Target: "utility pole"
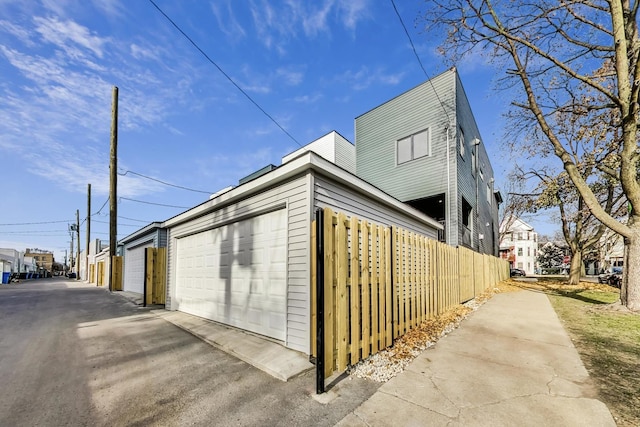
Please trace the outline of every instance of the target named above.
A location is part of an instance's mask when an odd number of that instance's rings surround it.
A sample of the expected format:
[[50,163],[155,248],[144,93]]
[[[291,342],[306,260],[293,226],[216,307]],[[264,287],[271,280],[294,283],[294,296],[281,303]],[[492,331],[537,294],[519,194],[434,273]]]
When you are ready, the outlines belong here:
[[69,272],[73,272],[73,257],[74,235],[73,231],[74,225],[71,225],[69,229],[70,234],[71,238],[69,256]]
[[85,249],[86,247],[85,260],[85,268],[86,280],[89,281],[89,261],[90,239],[91,212],[91,185],[89,182],[87,192],[87,215],[86,220],[87,224],[86,229],[86,244]]
[[76,223],[77,245],[76,267],[76,280],[80,280],[80,230],[79,213],[79,209],[77,209],[76,212]]
[[109,266],[109,276],[108,280],[109,286],[109,290],[113,292],[112,274],[113,276],[113,259],[116,253],[117,237],[117,141],[118,125],[118,87],[114,86],[112,96],[112,120],[111,129],[110,152],[110,230],[109,251],[110,255]]

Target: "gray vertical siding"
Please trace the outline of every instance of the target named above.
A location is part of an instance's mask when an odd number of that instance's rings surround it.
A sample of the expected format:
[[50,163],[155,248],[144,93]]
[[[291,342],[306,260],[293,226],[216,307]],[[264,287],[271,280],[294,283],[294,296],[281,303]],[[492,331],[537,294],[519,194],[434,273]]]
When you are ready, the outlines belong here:
[[[455,72],[448,71],[436,77],[356,118],[355,126],[356,144],[356,170],[358,176],[402,201],[417,199],[445,192],[447,188],[446,163],[447,154],[446,139],[446,129],[455,118],[454,93],[455,89]],[[400,165],[396,165],[396,141],[426,128],[431,130],[431,156],[418,159]],[[448,116],[444,112],[443,108],[447,110]]]
[[[468,152],[463,161],[459,155],[456,157],[458,162],[457,166],[458,196],[459,200],[463,195],[470,202],[474,209],[473,234],[472,248],[484,253],[494,254],[495,238],[494,231],[497,227],[497,216],[494,212],[495,199],[491,196],[491,203],[487,203],[487,184],[493,186],[493,170],[486,151],[486,143],[480,134],[467,97],[460,80],[456,75],[456,114],[458,121],[458,128],[462,128],[466,139],[469,143]],[[474,176],[472,170],[470,150],[475,150],[477,158],[478,168]],[[470,143],[474,138],[479,138],[482,142],[474,148]],[[478,234],[483,234],[484,238],[480,240]],[[462,221],[457,229],[462,230]],[[483,173],[481,178],[479,172],[481,168]],[[458,216],[461,220],[461,208]]]
[[308,203],[309,181],[304,175],[288,181],[266,191],[251,195],[233,203],[213,210],[199,217],[168,228],[167,262],[167,307],[171,307],[171,298],[176,282],[175,272],[176,258],[176,239],[181,237],[217,227],[244,218],[262,213],[285,204],[288,212],[287,249],[288,264],[287,279],[287,325],[286,346],[299,351],[309,352],[309,288],[310,279],[309,275],[310,219],[310,207]]

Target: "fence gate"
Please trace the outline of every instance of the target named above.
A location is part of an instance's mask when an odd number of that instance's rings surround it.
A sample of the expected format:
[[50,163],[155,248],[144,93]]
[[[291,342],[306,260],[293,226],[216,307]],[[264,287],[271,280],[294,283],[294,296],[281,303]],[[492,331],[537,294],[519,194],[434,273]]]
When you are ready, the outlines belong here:
[[144,305],[151,304],[165,304],[166,298],[166,248],[145,248],[145,262]]

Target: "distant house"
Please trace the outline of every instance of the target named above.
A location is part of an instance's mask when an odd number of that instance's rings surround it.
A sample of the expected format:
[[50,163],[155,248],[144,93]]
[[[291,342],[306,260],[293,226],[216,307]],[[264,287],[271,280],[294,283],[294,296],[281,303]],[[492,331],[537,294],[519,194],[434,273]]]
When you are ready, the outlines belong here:
[[451,245],[462,245],[479,252],[498,255],[498,206],[502,199],[499,192],[495,192],[493,170],[457,71],[451,69],[355,118],[356,172],[357,176],[435,219],[445,226],[441,240]]
[[41,271],[51,272],[53,268],[53,264],[55,260],[53,253],[47,250],[43,250],[35,248],[31,249],[26,249],[24,256],[28,257],[32,257],[35,261],[37,265],[38,270]]
[[512,268],[516,268],[524,270],[528,274],[535,274],[537,269],[538,243],[538,235],[535,231],[534,228],[519,218],[507,218],[501,225],[500,257],[508,260]]

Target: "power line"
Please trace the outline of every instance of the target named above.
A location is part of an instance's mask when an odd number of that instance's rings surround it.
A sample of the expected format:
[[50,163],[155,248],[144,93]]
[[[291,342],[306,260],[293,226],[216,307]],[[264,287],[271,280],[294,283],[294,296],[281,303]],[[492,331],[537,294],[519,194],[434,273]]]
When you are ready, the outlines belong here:
[[396,14],[400,22],[409,41],[415,56],[420,66],[428,80],[446,116],[449,123],[451,122],[448,112],[443,103],[436,89],[419,56],[409,33],[399,12],[397,8],[394,0],[390,0]]
[[[138,227],[139,227],[139,225],[133,224],[128,224],[118,223],[118,226]],[[108,224],[111,222],[96,220],[95,219],[91,222],[98,223]]]
[[106,200],[101,207],[96,213],[90,215],[93,216],[98,215],[106,205],[109,201],[109,197],[108,196]]
[[207,194],[211,194],[214,192],[193,189],[186,187],[173,184],[162,181],[158,179],[147,176],[133,171],[128,170],[123,173],[118,173],[118,175],[125,176],[130,173],[131,174],[139,176],[159,183],[169,186],[189,191]]
[[148,224],[152,223],[153,221],[142,220],[136,219],[131,218],[122,216],[117,216],[118,218],[125,219],[127,220],[140,222]]
[[301,147],[303,146],[282,126],[268,113],[247,93],[214,61],[178,26],[153,0],[148,1],[174,26],[197,50],[213,65],[223,74],[226,79],[230,82],[252,103],[267,117],[277,126],[292,140]]
[[157,203],[139,200],[134,199],[125,197],[121,197],[118,199],[125,200],[140,203],[159,206],[183,209],[189,209],[189,207],[180,206],[164,204]]
[[51,224],[60,223],[66,223],[73,222],[76,220],[64,220],[60,221],[54,221],[36,222],[16,223],[8,223],[0,224],[0,226],[12,226],[33,225]]
[[39,233],[66,233],[69,231],[67,230],[23,230],[21,231],[0,231],[0,234],[19,234],[23,235]]

